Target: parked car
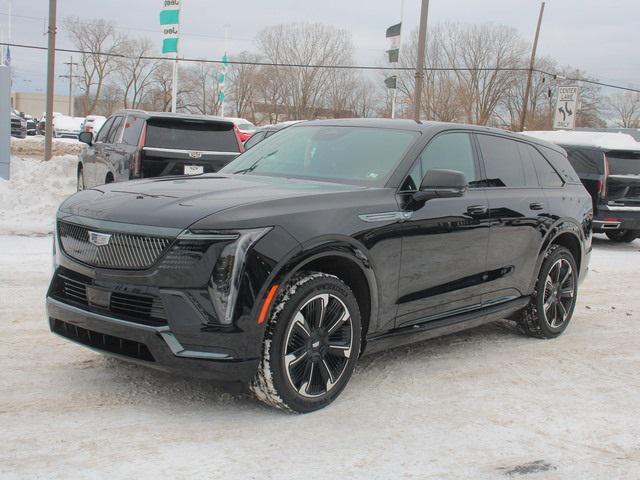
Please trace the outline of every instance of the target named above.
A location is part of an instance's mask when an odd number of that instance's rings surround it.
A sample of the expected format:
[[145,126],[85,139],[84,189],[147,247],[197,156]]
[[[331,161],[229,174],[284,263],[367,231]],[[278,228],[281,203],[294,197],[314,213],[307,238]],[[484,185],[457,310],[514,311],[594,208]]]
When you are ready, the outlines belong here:
[[109,117],[96,136],[89,132],[81,133],[79,139],[89,146],[80,153],[77,173],[78,190],[108,183],[144,178],[172,175],[193,175],[217,171],[239,155],[243,150],[238,131],[232,122],[226,119],[204,116],[146,112],[139,110],[126,110]]
[[55,138],[66,138],[77,139],[82,130],[84,119],[83,117],[72,117],[65,115],[59,115],[54,117],[53,134]]
[[592,198],[594,214],[593,227],[595,233],[605,233],[610,240],[617,242],[631,242],[640,236],[640,143],[627,134],[623,133],[575,131],[577,132],[559,131],[555,132],[527,132],[533,136],[554,142],[566,150],[570,162]]
[[27,134],[27,121],[23,118],[16,112],[12,110],[10,120],[10,132],[11,136],[18,138],[26,138]]
[[28,117],[27,119],[26,117],[27,127],[27,135],[32,136],[33,136],[37,134],[37,123],[38,123],[37,119],[36,119],[32,117]]
[[345,387],[361,355],[462,330],[507,317],[517,320],[527,334],[541,338],[555,338],[567,328],[573,313],[579,283],[587,271],[591,249],[591,199],[559,147],[535,139],[484,127],[399,120],[318,120],[295,125],[250,149],[217,173],[203,176],[145,180],[80,192],[67,199],[57,212],[56,267],[46,302],[51,331],[85,346],[145,365],[248,386],[261,401],[284,409],[307,413],[330,404]]
[[245,150],[247,150],[263,140],[273,135],[274,134],[300,122],[301,121],[288,121],[275,124],[268,125],[261,127],[257,128],[251,137],[244,142],[244,146]]
[[[37,132],[36,130],[37,135],[45,135],[46,123],[46,112],[43,112],[43,113],[37,125]],[[55,125],[55,117],[60,116],[62,116],[62,114],[58,112],[53,112],[54,122]]]
[[106,117],[97,115],[90,115],[85,118],[82,127],[82,131],[87,132],[98,132],[103,124],[107,121]]
[[242,118],[228,117],[224,117],[228,120],[231,121],[235,124],[238,129],[240,138],[242,142],[247,141],[252,135],[257,128],[254,124],[247,120]]

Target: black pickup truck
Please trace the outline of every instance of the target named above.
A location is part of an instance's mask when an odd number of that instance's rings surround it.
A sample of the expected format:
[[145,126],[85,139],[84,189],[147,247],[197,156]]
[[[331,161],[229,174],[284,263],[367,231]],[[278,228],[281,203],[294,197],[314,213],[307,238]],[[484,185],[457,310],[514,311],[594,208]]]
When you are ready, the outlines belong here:
[[88,145],[80,155],[77,170],[78,190],[108,183],[137,179],[173,175],[193,175],[217,171],[239,155],[244,149],[236,126],[230,121],[223,118],[195,115],[147,112],[139,110],[126,110],[117,113],[108,118],[98,133],[82,132],[78,139]]

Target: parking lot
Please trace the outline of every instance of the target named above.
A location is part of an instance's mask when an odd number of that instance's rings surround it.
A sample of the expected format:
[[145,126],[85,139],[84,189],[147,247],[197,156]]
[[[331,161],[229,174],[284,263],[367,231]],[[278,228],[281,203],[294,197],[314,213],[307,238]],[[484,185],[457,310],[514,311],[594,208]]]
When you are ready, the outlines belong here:
[[553,341],[534,340],[520,335],[509,323],[500,323],[363,358],[344,394],[331,407],[309,415],[288,415],[261,405],[248,396],[228,394],[207,383],[179,378],[102,356],[49,334],[42,305],[50,272],[51,237],[0,237],[0,314],[5,326],[1,339],[0,408],[0,477],[12,478],[130,478],[143,471],[146,478],[363,478],[530,478],[631,479],[640,477],[640,417],[630,414],[640,409],[639,353],[640,303],[638,296],[640,241],[621,246],[600,238],[595,239],[591,271],[581,291],[576,313],[566,334]]

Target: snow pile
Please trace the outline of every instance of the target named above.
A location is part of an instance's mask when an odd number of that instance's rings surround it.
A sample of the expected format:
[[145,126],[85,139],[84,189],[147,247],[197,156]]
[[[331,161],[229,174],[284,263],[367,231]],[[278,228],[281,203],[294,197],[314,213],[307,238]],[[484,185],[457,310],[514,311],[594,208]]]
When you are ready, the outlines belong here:
[[[19,156],[32,156],[44,158],[44,136],[33,136],[23,139],[11,138],[11,154]],[[53,139],[53,156],[70,155],[78,155],[82,148],[82,143],[75,139]]]
[[607,150],[640,150],[640,142],[636,142],[634,138],[629,134],[618,132],[597,132],[575,131],[561,131],[531,131],[521,132],[524,134],[542,140],[561,145],[573,145],[586,146],[600,148]]
[[60,203],[68,196],[76,191],[76,179],[77,157],[72,155],[58,156],[47,162],[31,158],[23,158],[12,156],[11,161],[11,177],[9,181],[0,178],[0,234],[41,235],[52,233],[54,226],[55,213]]

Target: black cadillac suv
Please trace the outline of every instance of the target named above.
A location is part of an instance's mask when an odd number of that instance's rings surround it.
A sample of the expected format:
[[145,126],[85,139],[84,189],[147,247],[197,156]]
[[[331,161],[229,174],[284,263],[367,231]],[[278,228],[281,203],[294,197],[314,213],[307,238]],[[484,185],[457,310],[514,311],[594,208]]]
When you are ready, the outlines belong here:
[[178,114],[137,110],[124,110],[109,117],[96,134],[92,132],[81,132],[78,139],[88,146],[80,153],[77,168],[77,189],[81,190],[107,183],[162,176],[199,174],[215,172],[234,159],[244,150],[238,128],[229,119],[200,115]]
[[104,353],[157,368],[248,386],[261,401],[291,411],[308,412],[328,405],[345,388],[359,356],[506,318],[516,320],[527,334],[548,339],[563,333],[572,317],[579,283],[587,271],[591,248],[592,201],[559,147],[530,138],[483,127],[398,120],[333,120],[301,123],[259,143],[217,173],[152,179],[106,185],[79,192],[65,201],[58,210],[55,244],[55,271],[46,300],[51,331]]

